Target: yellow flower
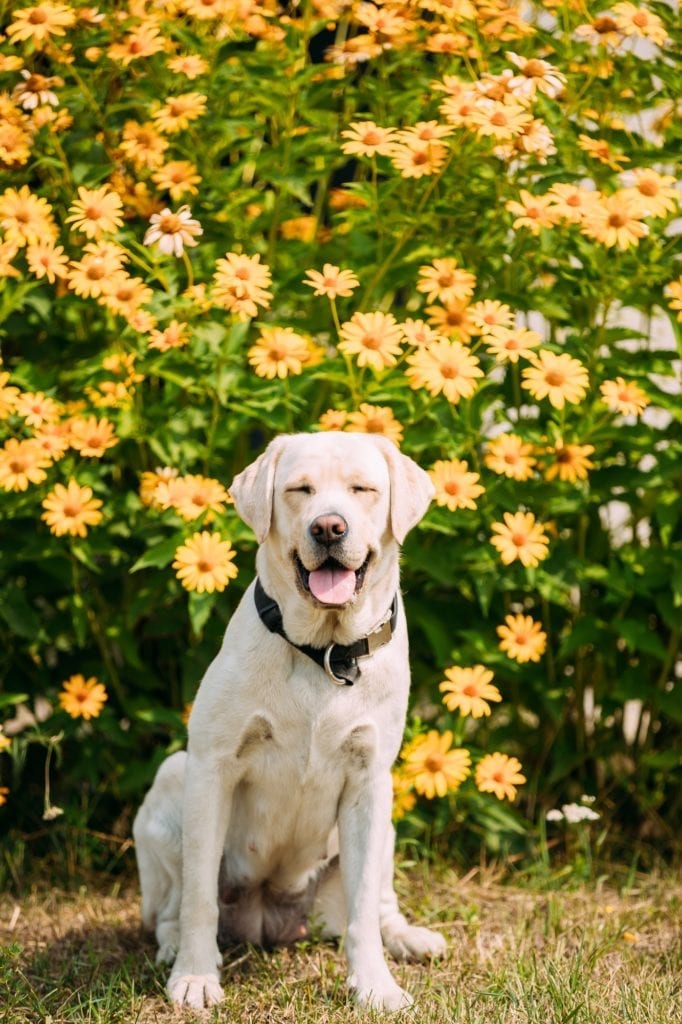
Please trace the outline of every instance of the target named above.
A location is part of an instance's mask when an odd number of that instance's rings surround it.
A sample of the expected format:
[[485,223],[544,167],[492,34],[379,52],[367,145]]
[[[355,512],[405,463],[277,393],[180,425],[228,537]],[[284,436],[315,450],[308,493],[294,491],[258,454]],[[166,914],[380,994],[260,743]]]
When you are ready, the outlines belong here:
[[13,241],[20,246],[52,239],[57,235],[51,207],[47,200],[32,193],[27,185],[22,185],[19,189],[7,188],[0,197],[0,225],[5,229],[7,241]]
[[532,366],[522,370],[522,387],[526,388],[538,401],[547,397],[554,408],[562,409],[567,401],[574,404],[581,402],[586,393],[589,381],[587,371],[579,361],[565,353],[557,354],[542,348],[532,359]]
[[550,480],[557,478],[562,481],[574,483],[578,480],[583,480],[587,478],[589,469],[594,468],[594,463],[590,461],[588,456],[594,453],[594,446],[588,445],[566,444],[559,442],[554,448],[549,450],[554,456],[554,460],[545,470],[545,479]]
[[204,74],[209,70],[209,66],[206,60],[197,54],[189,54],[185,55],[178,55],[169,59],[167,63],[168,68],[175,74],[182,74],[190,80],[192,80]]
[[542,525],[537,522],[533,513],[518,512],[514,514],[504,512],[504,523],[497,522],[492,524],[492,529],[496,535],[491,538],[492,544],[497,550],[504,565],[508,565],[518,559],[526,567],[535,567],[548,556],[549,542]]
[[104,242],[86,244],[82,260],[70,262],[68,279],[69,287],[80,296],[98,298],[103,294],[111,277],[121,269],[127,257],[118,245]]
[[290,375],[300,375],[309,357],[309,351],[306,339],[288,327],[268,327],[261,328],[261,333],[256,342],[248,351],[248,361],[254,368],[257,375],[271,380],[276,377],[282,379]]
[[447,147],[439,141],[421,141],[413,139],[408,142],[397,143],[392,146],[391,153],[391,163],[404,179],[418,179],[424,176],[436,174],[443,167],[448,153]]
[[165,164],[152,174],[152,179],[160,190],[168,190],[172,199],[176,201],[182,198],[187,193],[195,195],[199,192],[197,186],[203,178],[197,173],[197,168],[192,162],[185,160],[174,160]]
[[621,45],[623,34],[614,18],[609,13],[597,17],[591,22],[579,25],[575,30],[575,35],[580,39],[584,39],[595,45],[602,45],[616,49]]
[[524,106],[512,100],[506,102],[483,98],[478,101],[475,107],[468,116],[468,125],[474,127],[480,136],[491,136],[499,140],[508,140],[520,135],[523,131],[532,121],[532,115]]
[[93,497],[92,489],[87,486],[82,487],[72,478],[66,487],[58,483],[42,502],[42,506],[46,510],[41,516],[56,536],[67,534],[82,537],[86,536],[88,527],[98,525],[103,517],[101,510],[102,501]]
[[341,410],[329,409],[321,416],[318,422],[320,429],[327,431],[338,431],[343,429],[347,421],[348,415],[347,411]]
[[585,215],[601,200],[601,193],[597,190],[590,190],[577,184],[555,183],[550,188],[547,195],[552,201],[554,212],[556,216],[571,223],[580,223]]
[[638,6],[629,2],[619,2],[612,7],[612,15],[619,29],[627,36],[636,36],[647,38],[657,45],[662,46],[669,42],[669,37],[660,18],[642,6]]
[[190,327],[188,323],[178,321],[174,319],[162,330],[152,330],[148,344],[149,348],[158,350],[164,352],[174,348],[180,348],[188,345]]
[[99,420],[92,416],[86,419],[75,418],[70,421],[69,439],[71,447],[85,457],[100,457],[104,455],[106,450],[116,445],[119,441],[114,432],[114,426],[108,419],[104,418]]
[[140,23],[118,41],[111,44],[107,51],[109,57],[113,60],[120,62],[124,67],[128,67],[132,61],[151,56],[163,50],[166,45],[166,40],[160,33],[159,26],[150,21]]
[[438,506],[445,507],[452,511],[463,508],[472,510],[477,507],[475,499],[484,493],[485,488],[478,483],[480,477],[478,473],[468,472],[468,464],[461,460],[453,459],[451,460],[438,460],[429,472],[432,481],[435,489],[435,498]]
[[[151,504],[155,507],[165,509],[172,507],[187,521],[194,520],[205,512],[221,512],[228,499],[228,492],[218,480],[200,475],[187,475],[179,477],[175,470],[165,470],[165,477],[161,471],[157,471],[156,477],[157,481]],[[207,516],[207,521],[213,517]]]
[[532,477],[536,459],[532,457],[533,446],[525,442],[517,435],[504,433],[489,441],[484,460],[486,466],[494,472],[516,480],[523,481]]
[[150,226],[144,236],[143,244],[149,246],[156,244],[161,252],[167,255],[181,256],[185,246],[192,247],[199,245],[195,238],[202,234],[203,230],[198,220],[192,218],[189,206],[183,205],[174,213],[168,208],[163,209],[160,213],[150,215]]
[[76,20],[75,11],[65,4],[53,3],[43,0],[41,4],[13,11],[13,21],[7,29],[7,34],[13,42],[31,40],[39,50],[54,36],[65,36],[65,29],[73,25]]
[[341,136],[349,140],[341,145],[342,152],[348,155],[363,156],[390,155],[396,139],[396,130],[392,128],[381,128],[372,121],[364,121],[362,122],[352,122],[347,130],[341,131]]
[[651,168],[629,170],[623,174],[623,181],[628,185],[617,194],[624,200],[633,211],[645,217],[663,217],[676,210],[679,202],[679,192],[676,186],[676,178],[672,175],[663,175]]
[[152,118],[158,130],[167,134],[173,134],[187,128],[191,122],[203,115],[206,110],[207,99],[205,95],[193,92],[168,98],[162,106],[152,114]]
[[110,277],[103,279],[102,293],[98,300],[114,313],[121,315],[128,318],[139,310],[140,306],[151,301],[153,297],[153,290],[143,283],[142,278],[132,277],[124,270],[115,271]]
[[24,418],[27,425],[36,427],[41,425],[45,422],[50,422],[58,419],[60,407],[54,399],[45,396],[43,392],[26,392],[17,396],[14,405],[14,411]]
[[436,796],[443,797],[449,792],[455,791],[469,774],[471,761],[469,753],[466,749],[452,749],[452,732],[448,730],[441,734],[435,730],[430,730],[427,734],[410,743],[403,752],[402,770],[404,777],[412,782],[417,793],[432,799]]
[[396,365],[396,356],[401,355],[402,330],[393,315],[380,312],[372,312],[368,313],[356,312],[349,321],[342,324],[340,331],[341,341],[338,346],[339,350],[346,355],[356,355],[359,367],[369,366],[377,371]]
[[539,235],[541,228],[552,228],[556,222],[556,212],[550,195],[534,196],[526,190],[520,189],[520,201],[511,200],[507,202],[505,208],[517,217],[513,223],[514,230],[524,226],[529,229],[533,235]]
[[127,121],[124,126],[122,140],[120,147],[121,151],[139,168],[155,168],[161,166],[163,159],[163,155],[169,145],[168,141],[160,135],[155,126],[151,123],[140,124],[133,121]]
[[230,580],[236,578],[238,571],[233,562],[236,553],[229,542],[222,540],[219,534],[203,531],[193,535],[187,542],[177,548],[173,565],[177,576],[186,590],[211,593],[224,590]]
[[268,290],[271,283],[271,273],[268,266],[260,263],[260,255],[250,256],[229,251],[224,258],[218,259],[214,279],[213,299],[221,306],[243,319],[256,317],[259,307],[269,308],[272,292]]
[[541,337],[537,332],[523,327],[512,327],[494,326],[485,334],[486,350],[499,362],[505,362],[518,363],[519,358],[531,358],[534,350],[541,342]]
[[489,335],[495,330],[510,328],[514,321],[514,314],[509,306],[496,300],[484,300],[472,304],[469,308],[469,315],[477,330],[476,332],[485,335]]
[[38,484],[46,479],[45,469],[51,465],[51,459],[34,439],[22,440],[10,437],[0,449],[0,486],[6,491],[26,491],[30,483]]
[[73,229],[81,231],[89,238],[95,238],[104,233],[112,232],[123,225],[122,208],[122,203],[118,193],[111,191],[107,185],[97,189],[88,189],[82,186],[78,190],[78,198],[71,206],[65,222],[73,225]]
[[419,278],[417,282],[417,290],[426,294],[426,301],[431,302],[436,300],[445,304],[467,300],[473,294],[476,284],[476,279],[475,275],[459,267],[456,259],[452,258],[433,259],[431,265],[424,265],[419,268]]
[[476,358],[463,345],[456,341],[440,341],[422,348],[407,357],[409,368],[405,372],[413,389],[424,387],[434,397],[442,392],[449,402],[456,404],[462,397],[469,398],[474,393],[476,386],[476,379],[484,375]]
[[625,415],[638,415],[648,406],[650,401],[645,393],[636,383],[627,381],[618,376],[615,380],[604,381],[600,386],[600,390],[603,400],[610,410]]
[[105,687],[94,676],[86,680],[82,674],[75,674],[63,683],[63,688],[59,695],[60,706],[73,718],[81,717],[87,720],[98,717],[108,697]]
[[624,250],[631,246],[637,245],[640,239],[649,233],[648,225],[642,223],[642,217],[646,215],[638,201],[633,201],[632,196],[625,194],[630,190],[624,190],[607,197],[602,197],[599,203],[595,203],[583,216],[581,230],[583,234],[600,242],[607,247],[615,247]]
[[411,780],[407,779],[398,771],[394,771],[392,775],[393,791],[393,809],[392,816],[395,821],[401,820],[407,813],[413,809],[416,803],[416,795],[413,788]]
[[16,402],[20,395],[20,388],[8,384],[11,375],[7,372],[0,372],[0,420],[8,418],[15,410],[16,406]]
[[401,326],[405,340],[410,344],[416,347],[421,347],[446,339],[436,331],[424,320],[408,318]]
[[359,285],[359,281],[355,273],[350,270],[343,270],[336,266],[325,262],[322,272],[312,269],[306,271],[307,278],[303,280],[304,284],[314,289],[314,294],[319,296],[326,295],[331,301],[339,297],[349,297]]
[[510,658],[520,663],[533,662],[539,662],[541,655],[545,652],[547,641],[547,635],[542,629],[540,623],[534,621],[531,616],[520,614],[510,614],[505,617],[505,624],[497,627],[496,631],[501,640],[498,647]]
[[65,454],[69,447],[69,423],[45,423],[35,431],[33,439],[49,459],[57,461]]
[[491,715],[490,701],[497,702],[503,700],[497,687],[491,684],[493,673],[480,664],[471,667],[463,668],[454,666],[445,670],[446,680],[440,683],[439,688],[444,695],[443,702],[450,712],[458,711],[463,716],[471,715],[474,719]]
[[397,445],[401,444],[403,437],[403,427],[395,417],[391,408],[376,406],[366,403],[361,403],[358,411],[344,414],[345,429],[350,432],[374,433],[387,437]]
[[584,134],[580,134],[578,138],[578,144],[579,148],[598,161],[616,171],[621,170],[621,164],[629,162],[629,158],[622,154],[614,153],[607,142],[601,139],[594,139]]
[[459,301],[451,300],[442,306],[434,305],[427,306],[425,311],[428,316],[428,322],[435,326],[440,336],[454,337],[462,343],[468,342],[475,330],[475,326],[469,315],[469,309],[468,300]]
[[4,786],[0,786],[0,806],[5,805],[7,801],[7,797],[10,793],[10,789]]
[[46,277],[50,284],[54,284],[57,279],[64,280],[68,275],[68,259],[62,246],[55,246],[50,239],[44,242],[38,242],[28,245],[26,251],[26,257],[29,270],[39,279]]
[[140,477],[140,499],[143,505],[152,508],[158,509],[162,507],[156,496],[160,484],[164,484],[173,479],[178,478],[178,470],[170,467],[164,467],[149,471],[143,472]]
[[10,747],[12,742],[10,738],[4,735],[2,731],[2,726],[0,726],[0,752],[6,751]]
[[514,757],[510,757],[501,753],[493,753],[483,757],[475,769],[475,781],[479,791],[492,793],[499,799],[515,799],[517,792],[516,787],[526,782],[525,776],[521,774],[522,764]]

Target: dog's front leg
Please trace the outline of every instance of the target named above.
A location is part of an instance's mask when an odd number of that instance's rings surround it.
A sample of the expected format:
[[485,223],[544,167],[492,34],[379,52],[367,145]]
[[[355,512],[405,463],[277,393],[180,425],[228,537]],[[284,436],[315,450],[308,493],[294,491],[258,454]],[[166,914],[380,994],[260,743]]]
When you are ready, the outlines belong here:
[[169,996],[174,1003],[197,1008],[214,1005],[224,999],[217,972],[221,961],[217,945],[218,913],[217,895],[219,868],[227,830],[234,782],[224,765],[200,754],[188,754],[183,796],[182,893],[180,916],[180,946],[167,986]]
[[349,780],[344,790],[339,813],[340,863],[347,914],[346,948],[349,968],[349,983],[360,1006],[386,1010],[399,1010],[412,1004],[412,998],[394,981],[384,958],[380,926],[380,896],[387,831],[390,827],[392,792],[390,774],[386,772],[371,777]]

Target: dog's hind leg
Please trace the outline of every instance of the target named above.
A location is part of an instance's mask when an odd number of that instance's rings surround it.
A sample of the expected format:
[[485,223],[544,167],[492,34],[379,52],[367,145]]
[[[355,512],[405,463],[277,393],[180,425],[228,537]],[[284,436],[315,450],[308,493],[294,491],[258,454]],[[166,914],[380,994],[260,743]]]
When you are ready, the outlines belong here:
[[134,821],[133,830],[142,897],[142,919],[144,926],[155,931],[159,948],[156,957],[157,963],[174,961],[179,943],[179,913],[181,897],[181,874],[182,811],[181,799],[185,754],[181,751],[162,765],[150,790]]

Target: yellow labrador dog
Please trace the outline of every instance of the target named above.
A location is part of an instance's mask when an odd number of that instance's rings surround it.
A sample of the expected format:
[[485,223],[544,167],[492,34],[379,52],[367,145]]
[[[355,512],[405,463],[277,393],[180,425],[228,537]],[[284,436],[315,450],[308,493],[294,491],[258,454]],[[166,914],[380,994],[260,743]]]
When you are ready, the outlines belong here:
[[399,585],[399,544],[426,511],[434,490],[427,474],[383,437],[333,432],[279,437],[230,487],[238,513],[258,536],[257,578],[246,592],[228,626],[221,649],[202,680],[190,717],[188,750],[171,756],[162,766],[134,822],[144,924],[156,930],[159,960],[173,963],[167,989],[174,1003],[199,1008],[221,1001],[219,941],[237,940],[269,945],[304,937],[308,919],[318,923],[324,936],[344,934],[350,985],[360,1005],[397,1011],[413,1001],[394,980],[384,959],[384,946],[393,957],[423,959],[444,953],[445,943],[441,934],[409,924],[399,910],[393,886],[392,766],[401,745],[409,688],[408,641]]

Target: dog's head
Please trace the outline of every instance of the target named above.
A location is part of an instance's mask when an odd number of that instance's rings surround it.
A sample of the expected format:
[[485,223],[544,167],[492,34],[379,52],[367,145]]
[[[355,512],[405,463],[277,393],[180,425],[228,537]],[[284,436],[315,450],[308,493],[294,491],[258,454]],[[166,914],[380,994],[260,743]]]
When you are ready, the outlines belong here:
[[392,586],[397,586],[397,550],[409,529],[423,517],[434,491],[429,476],[390,442],[381,436],[338,432],[323,432],[315,434],[282,436],[274,440],[263,454],[233,480],[230,490],[239,515],[253,528],[267,561],[270,576],[296,589],[301,597],[318,608],[341,609],[359,602],[367,591],[374,589],[381,574],[395,576]]

